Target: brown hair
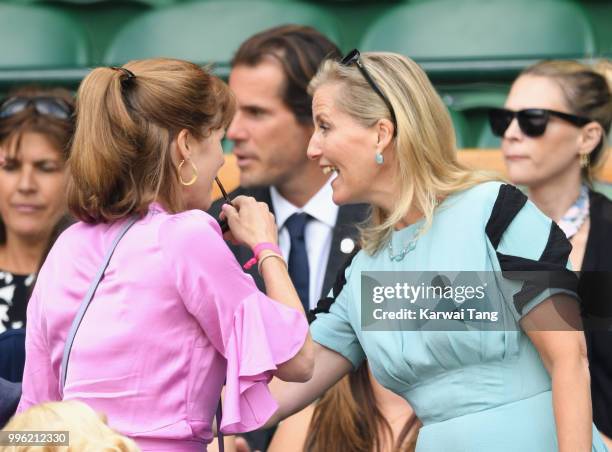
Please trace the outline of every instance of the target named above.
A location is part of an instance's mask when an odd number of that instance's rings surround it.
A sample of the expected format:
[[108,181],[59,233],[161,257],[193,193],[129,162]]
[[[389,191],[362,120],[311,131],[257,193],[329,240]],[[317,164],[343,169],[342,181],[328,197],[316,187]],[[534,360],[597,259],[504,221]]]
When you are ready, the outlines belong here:
[[612,97],[611,93],[612,79],[609,67],[610,61],[602,61],[595,69],[575,61],[551,60],[541,62],[527,68],[519,75],[530,75],[550,78],[556,82],[561,89],[566,103],[573,114],[585,117],[597,122],[602,126],[604,132],[601,140],[591,152],[588,165],[583,172],[583,177],[589,181],[605,162],[607,154],[607,136],[610,132],[610,125],[612,121]]
[[123,68],[99,67],[90,72],[80,85],[77,95],[77,125],[69,162],[71,172],[68,187],[68,206],[75,217],[86,222],[110,222],[134,213],[141,215],[145,213],[150,203],[156,199],[162,200],[172,213],[182,210],[177,168],[170,154],[171,143],[182,129],[187,129],[197,140],[207,136],[213,131],[228,126],[234,112],[234,101],[225,83],[201,67],[186,61],[160,58],[128,62]]
[[336,58],[340,56],[340,51],[337,46],[322,34],[312,27],[296,25],[285,25],[266,30],[254,35],[243,43],[236,53],[231,63],[232,68],[239,65],[255,66],[267,57],[272,57],[281,65],[284,75],[285,82],[280,94],[284,103],[293,113],[301,124],[312,124],[312,98],[307,91],[308,85],[321,63],[328,58]]
[[393,444],[393,450],[405,452],[414,450],[415,444],[414,438],[408,439],[409,433],[413,432],[416,421],[414,413],[407,421],[394,444],[391,426],[383,416],[376,403],[376,399],[373,391],[367,364],[364,362],[357,370],[346,376],[326,392],[324,396],[317,403],[307,434],[304,450],[310,452],[343,452],[347,450],[354,452],[382,452],[384,444]]
[[[71,141],[74,131],[74,116],[70,116],[67,120],[50,115],[39,113],[34,104],[30,104],[20,112],[0,120],[0,145],[6,149],[8,156],[14,157],[20,148],[22,136],[27,133],[37,133],[45,136],[60,155],[64,162],[68,159]],[[70,91],[62,88],[45,88],[34,86],[24,86],[9,92],[7,98],[25,98],[29,99],[44,98],[55,98],[66,105],[70,110],[75,111],[74,98]],[[59,234],[69,224],[69,219],[65,215],[53,229],[47,249],[51,246]],[[6,244],[6,231],[4,223],[0,217],[0,245]],[[43,258],[47,255],[45,251]]]

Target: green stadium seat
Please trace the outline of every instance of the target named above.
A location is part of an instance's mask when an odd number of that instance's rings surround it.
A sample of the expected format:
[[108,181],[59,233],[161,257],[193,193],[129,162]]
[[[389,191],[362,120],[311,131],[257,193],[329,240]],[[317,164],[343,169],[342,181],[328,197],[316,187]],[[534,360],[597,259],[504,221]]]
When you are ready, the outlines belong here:
[[500,143],[499,139],[491,134],[488,122],[487,108],[503,106],[509,89],[509,85],[470,84],[470,85],[439,88],[443,99],[450,110],[460,112],[463,116],[467,124],[463,131],[463,148],[484,148],[491,149],[498,148]]
[[603,194],[610,199],[612,199],[612,184],[604,182],[596,181],[593,184],[593,186],[594,190],[599,192]]
[[491,74],[497,73],[500,77],[510,80],[523,67],[538,59],[547,58],[577,58],[596,54],[597,50],[593,30],[585,12],[581,6],[573,2],[556,0],[431,0],[392,6],[368,28],[360,46],[362,50],[392,51],[404,54],[421,63],[433,79],[440,78],[490,79]]
[[5,3],[0,3],[0,70],[15,69],[35,69],[70,68],[86,66],[89,62],[89,45],[85,32],[78,23],[62,12],[47,7],[31,5],[21,5]]
[[[107,3],[116,3],[117,0],[0,0],[0,2],[22,4],[67,4],[82,5],[86,6]],[[160,7],[170,5],[184,0],[124,0],[123,3],[128,3],[132,2],[139,3],[155,7]]]
[[455,130],[456,142],[456,146],[460,149],[466,147],[468,139],[469,133],[469,127],[466,119],[463,114],[453,109],[449,109],[449,113]]
[[324,10],[315,5],[298,2],[266,1],[216,1],[208,1],[184,3],[146,13],[129,23],[121,29],[107,50],[104,61],[108,64],[122,64],[130,60],[154,57],[174,57],[201,63],[217,63],[217,72],[221,75],[227,75],[230,61],[233,54],[244,40],[255,33],[277,25],[292,23],[313,26],[337,42],[339,38],[335,18]]
[[595,31],[595,35],[597,39],[598,47],[600,56],[612,57],[612,3],[610,0],[596,1],[590,0],[592,1],[582,3],[593,25]]

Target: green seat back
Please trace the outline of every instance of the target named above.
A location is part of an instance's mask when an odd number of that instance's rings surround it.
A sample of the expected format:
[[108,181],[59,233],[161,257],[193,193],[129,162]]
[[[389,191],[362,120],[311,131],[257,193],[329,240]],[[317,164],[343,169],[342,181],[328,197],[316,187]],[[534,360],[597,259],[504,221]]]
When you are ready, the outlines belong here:
[[488,108],[495,107],[503,107],[509,87],[506,85],[472,84],[473,85],[455,86],[448,86],[442,89],[442,98],[451,111],[454,110],[460,112],[468,123],[463,133],[464,141],[464,147],[471,148],[499,148],[500,140],[491,133],[488,122]]
[[607,197],[612,200],[612,184],[603,182],[595,181],[593,185],[594,190],[599,192],[603,194]]
[[609,58],[612,57],[612,3],[610,0],[600,1],[601,2],[593,1],[584,2],[584,6],[595,30],[595,35],[597,39],[599,54]]
[[337,42],[339,38],[335,20],[330,14],[315,5],[297,2],[263,1],[237,1],[207,1],[178,4],[174,6],[152,11],[137,18],[121,29],[106,52],[105,61],[109,64],[122,64],[130,60],[155,57],[173,57],[200,63],[215,63],[222,67],[227,67],[234,53],[242,42],[253,34],[274,26],[291,23],[313,26],[333,40]]
[[579,5],[568,1],[546,0],[431,0],[427,2],[399,5],[390,9],[369,27],[361,43],[361,50],[393,51],[423,61],[474,59],[569,58],[594,54],[596,49],[593,31],[584,11]]
[[456,143],[457,148],[460,149],[467,147],[469,132],[469,127],[466,119],[463,114],[453,109],[449,109],[449,112],[453,125],[455,131]]
[[85,33],[81,26],[67,15],[48,7],[0,3],[0,69],[9,69],[60,68],[86,66],[89,62],[89,44]]

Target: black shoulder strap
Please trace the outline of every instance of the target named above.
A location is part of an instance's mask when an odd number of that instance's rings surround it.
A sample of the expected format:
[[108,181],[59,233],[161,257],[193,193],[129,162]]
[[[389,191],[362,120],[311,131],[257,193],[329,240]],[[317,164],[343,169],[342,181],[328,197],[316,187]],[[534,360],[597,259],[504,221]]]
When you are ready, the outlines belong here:
[[354,258],[361,249],[357,246],[348,257],[336,275],[336,280],[332,289],[332,295],[319,300],[315,309],[310,310],[307,314],[308,322],[311,323],[316,319],[316,314],[321,313],[327,313],[337,297],[339,295],[346,283],[346,270],[351,264]]
[[497,249],[505,231],[518,213],[523,207],[527,201],[527,197],[517,188],[511,185],[504,184],[500,186],[498,195],[492,210],[492,212],[485,229],[486,233],[494,248]]
[[578,280],[575,274],[566,268],[571,246],[565,235],[555,222],[551,221],[548,239],[545,247],[540,257],[536,260],[501,253],[497,250],[503,234],[527,201],[527,197],[515,187],[506,184],[501,186],[489,220],[485,228],[488,237],[495,249],[504,277],[513,280],[524,281],[521,290],[514,295],[513,300],[517,312],[522,313],[527,304],[546,289],[551,287],[564,289],[576,293]]

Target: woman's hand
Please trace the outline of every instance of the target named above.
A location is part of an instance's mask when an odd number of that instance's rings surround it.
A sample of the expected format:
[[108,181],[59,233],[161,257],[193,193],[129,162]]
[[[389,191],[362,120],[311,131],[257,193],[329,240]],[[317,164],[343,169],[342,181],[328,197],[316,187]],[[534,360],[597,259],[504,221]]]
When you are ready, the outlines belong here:
[[226,204],[222,205],[222,217],[227,219],[230,229],[230,233],[226,234],[226,238],[231,240],[238,244],[243,244],[252,248],[259,243],[266,242],[277,244],[277,229],[274,216],[270,211],[267,204],[262,202],[257,202],[254,198],[245,196],[238,196],[232,200],[232,205]]

